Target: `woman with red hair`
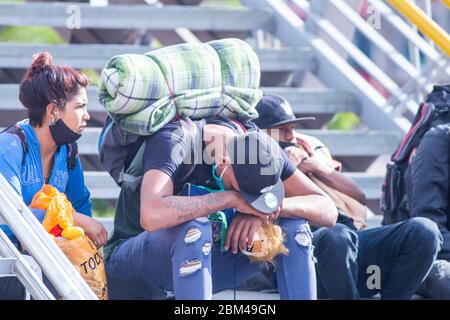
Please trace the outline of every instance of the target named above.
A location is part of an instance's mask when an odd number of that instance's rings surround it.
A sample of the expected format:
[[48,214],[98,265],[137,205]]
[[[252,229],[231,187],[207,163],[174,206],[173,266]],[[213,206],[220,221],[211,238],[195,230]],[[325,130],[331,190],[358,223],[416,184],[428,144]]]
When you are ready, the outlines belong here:
[[[87,109],[87,92],[88,80],[86,76],[70,67],[53,65],[51,54],[45,52],[34,55],[32,62],[20,84],[19,100],[28,111],[28,119],[19,122],[9,128],[0,135],[0,172],[28,206],[31,202],[33,197],[40,190],[44,184],[49,184],[65,194],[75,209],[74,217],[74,225],[82,227],[99,248],[107,242],[107,232],[103,226],[92,218],[90,194],[85,185],[81,163],[76,151],[76,142],[80,137],[90,118]],[[16,278],[3,278],[0,282],[0,299],[23,299],[24,289]],[[7,225],[0,225],[3,230],[19,249],[21,244]],[[32,209],[37,219],[42,222],[45,216],[45,211]]]

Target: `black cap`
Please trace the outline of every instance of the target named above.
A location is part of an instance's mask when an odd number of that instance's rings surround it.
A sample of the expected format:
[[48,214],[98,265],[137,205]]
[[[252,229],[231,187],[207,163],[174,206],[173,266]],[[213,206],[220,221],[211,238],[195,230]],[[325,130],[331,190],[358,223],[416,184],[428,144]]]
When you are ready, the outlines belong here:
[[262,98],[257,105],[256,108],[259,114],[258,118],[252,121],[261,129],[266,129],[275,127],[287,124],[294,124],[302,121],[309,120],[315,120],[315,117],[296,118],[294,114],[291,106],[289,102],[285,99],[277,95],[271,94],[264,94]]
[[283,169],[283,162],[279,145],[265,133],[261,131],[252,131],[244,135],[237,136],[229,143],[227,148],[232,164],[233,171],[238,183],[240,192],[248,204],[259,211],[268,214],[272,213],[279,208],[284,198],[285,193],[281,177],[281,173]]

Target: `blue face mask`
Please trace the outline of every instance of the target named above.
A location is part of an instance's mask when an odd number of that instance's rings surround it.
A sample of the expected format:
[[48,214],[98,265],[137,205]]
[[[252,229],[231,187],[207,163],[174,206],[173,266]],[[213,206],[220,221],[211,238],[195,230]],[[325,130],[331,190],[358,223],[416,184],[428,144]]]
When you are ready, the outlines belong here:
[[216,164],[213,164],[212,169],[212,174],[220,191],[225,191],[225,188],[223,183],[222,178],[225,172],[228,168],[229,166],[224,170],[223,170],[221,175],[219,178],[216,173],[216,168],[217,170]]

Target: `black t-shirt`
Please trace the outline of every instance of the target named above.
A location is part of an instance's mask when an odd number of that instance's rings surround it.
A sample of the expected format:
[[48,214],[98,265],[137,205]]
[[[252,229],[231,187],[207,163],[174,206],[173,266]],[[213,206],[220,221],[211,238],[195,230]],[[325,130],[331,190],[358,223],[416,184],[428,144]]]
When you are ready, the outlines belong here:
[[[196,145],[201,144],[200,150],[202,156],[205,146],[202,137],[198,139],[192,139],[192,132],[202,132],[204,124],[214,124],[226,126],[237,132],[244,131],[234,121],[218,118],[211,118],[192,122],[188,129],[181,121],[173,121],[166,125],[153,135],[148,137],[145,142],[145,148],[142,163],[137,155],[126,172],[139,176],[152,169],[160,170],[171,177],[174,187],[174,195],[178,194],[186,182],[208,187],[214,189],[218,189],[212,174],[212,166],[198,160],[194,161]],[[137,235],[144,231],[140,224],[140,185],[136,187],[133,183],[124,181],[121,190],[116,206],[114,222],[114,230],[112,235],[104,249],[105,258],[108,259],[112,252],[123,240]],[[296,169],[288,160],[284,152],[279,152],[282,157],[283,168],[281,177],[283,181],[290,177]],[[245,123],[246,130],[258,129],[253,123]],[[192,163],[199,163],[194,166],[193,164],[186,164],[185,158],[190,158]]]
[[[192,142],[194,140],[189,137],[190,132],[183,130],[182,125],[180,121],[175,121],[168,124],[154,135],[147,138],[144,155],[144,171],[146,172],[152,169],[160,170],[167,174],[172,180],[174,187],[174,194],[179,193],[186,182],[213,188],[218,188],[212,174],[212,165],[203,162],[192,168],[192,164],[185,164],[184,159],[190,159],[191,163],[194,162],[195,153],[194,149],[203,152],[205,148],[204,139],[201,148],[196,149]],[[236,132],[244,132],[236,122],[227,119],[219,118],[209,118],[195,123],[201,132],[205,124],[211,124],[222,125],[230,128]],[[279,152],[282,157],[283,169],[281,175],[282,182],[290,177],[296,170],[294,166],[288,159],[284,152]],[[247,130],[257,130],[257,127],[250,123],[244,125]],[[198,139],[193,143],[198,143]]]

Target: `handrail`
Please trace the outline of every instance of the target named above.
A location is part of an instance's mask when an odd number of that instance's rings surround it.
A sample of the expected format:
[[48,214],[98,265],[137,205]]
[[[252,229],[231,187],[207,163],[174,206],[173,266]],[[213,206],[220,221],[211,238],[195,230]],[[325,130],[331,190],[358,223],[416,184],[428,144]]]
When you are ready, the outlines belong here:
[[[406,101],[408,97],[404,94],[399,86],[383,71],[371,60],[365,55],[330,22],[314,13],[310,7],[310,3],[305,0],[293,0],[293,3],[303,10],[308,17],[310,21],[317,25],[321,29],[329,34],[333,34],[333,38],[338,45],[348,53],[350,57],[356,61],[364,70],[385,87],[389,91],[391,95],[399,98],[401,102],[408,104],[410,109],[418,108],[418,105],[410,101]],[[340,5],[345,3],[331,1],[337,10],[348,9],[348,7],[341,7]],[[418,74],[414,74],[414,78],[417,84],[419,84],[420,78]],[[382,37],[377,34],[379,42],[383,42],[379,39],[382,38],[384,44],[386,41]],[[356,16],[349,15],[348,17],[351,21]],[[415,68],[406,61],[407,64],[409,64],[408,68],[413,69]],[[392,47],[391,51],[395,51],[400,57],[400,54]],[[362,21],[357,25],[362,28]],[[364,29],[368,34],[371,30]]]
[[406,73],[410,78],[414,79],[419,87],[425,88],[430,83],[425,79],[420,79],[420,71],[405,58],[402,54],[371,26],[343,0],[329,0],[331,4],[349,20],[353,23],[356,28],[370,40],[371,40],[374,45],[385,52],[390,52],[385,56],[397,65],[399,69]]
[[14,273],[34,299],[41,300],[56,300],[43,282],[37,275],[32,268],[25,259],[16,248],[1,228],[0,230],[0,255],[7,258],[12,258],[16,260],[14,267],[13,268],[15,269],[10,271]]
[[[332,0],[328,1],[317,0],[312,7],[310,2],[303,0],[285,0],[301,9],[307,17],[307,24],[312,27],[308,30],[314,33],[318,30],[322,30],[324,34],[334,35],[327,41],[333,41],[349,55],[370,77],[378,82],[389,94],[382,109],[391,114],[392,112],[392,117],[402,116],[410,122],[418,107],[418,101],[422,99],[421,95],[427,93],[438,78],[441,78],[443,74],[450,75],[449,60],[446,55],[424,39],[390,7],[381,0],[368,0],[385,19],[413,45],[424,53],[427,60],[425,68],[415,66],[406,58],[379,32],[378,32],[349,5],[344,0]],[[382,52],[385,58],[392,61],[407,78],[401,83],[397,83],[389,74],[387,70],[383,69],[367,56],[330,21],[326,17],[321,15],[323,10],[329,3],[341,14],[378,49]]]
[[[399,32],[407,39],[420,49],[422,53],[426,56],[428,61],[436,65],[436,68],[442,68],[443,64],[445,63],[444,58],[438,51],[414,31],[412,27],[407,23],[398,15],[393,11],[391,7],[386,4],[383,0],[368,0],[369,2],[386,21]],[[450,77],[450,70],[446,70],[445,71]]]
[[401,0],[389,0],[389,3],[397,10],[402,14],[412,23],[417,26],[418,29],[429,38],[449,56],[450,56],[450,37],[446,31],[435,22],[426,15],[418,6],[413,3],[409,1]]
[[50,281],[59,293],[66,299],[88,299],[97,300],[97,298],[92,290],[52,239],[48,235],[45,230],[33,214],[20,197],[9,184],[0,172],[0,215],[8,225],[30,254],[37,262]]
[[[373,86],[369,82],[365,81],[362,75],[352,66],[348,62],[346,57],[336,50],[328,43],[329,37],[321,37],[308,28],[308,20],[304,16],[300,16],[298,12],[291,6],[296,4],[292,1],[268,0],[240,0],[243,5],[254,8],[270,8],[273,14],[273,29],[266,29],[288,46],[292,47],[309,45],[316,54],[316,62],[318,67],[312,70],[316,77],[326,86],[351,91],[358,95],[361,108],[360,116],[363,122],[368,126],[374,129],[392,130],[399,132],[405,132],[410,128],[410,123],[406,118],[398,117],[392,117],[388,115],[386,98]],[[312,1],[316,9],[318,2],[320,10],[320,1]],[[333,33],[325,33],[333,38]],[[376,119],[385,119],[381,122]]]
[[450,9],[450,0],[443,0],[444,4],[448,6]]

